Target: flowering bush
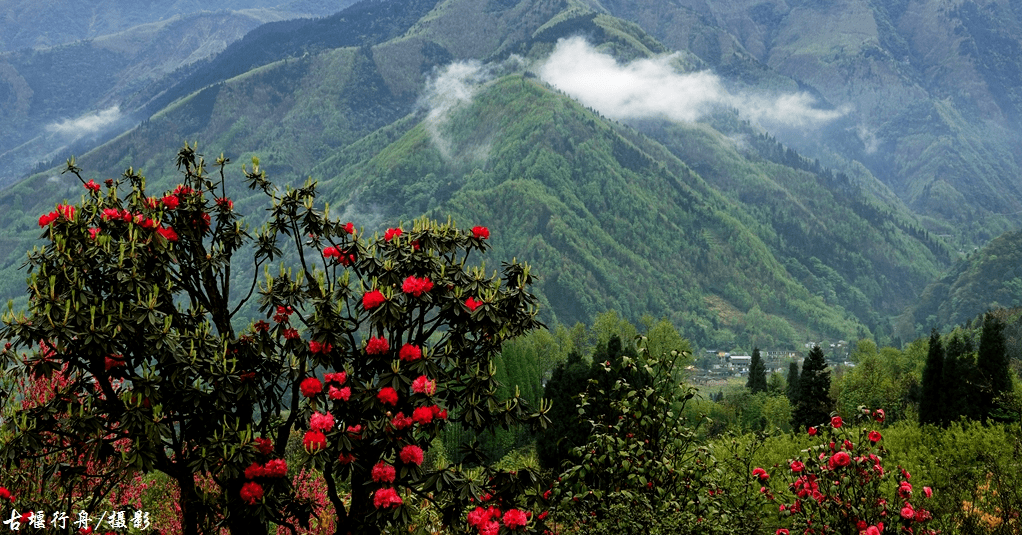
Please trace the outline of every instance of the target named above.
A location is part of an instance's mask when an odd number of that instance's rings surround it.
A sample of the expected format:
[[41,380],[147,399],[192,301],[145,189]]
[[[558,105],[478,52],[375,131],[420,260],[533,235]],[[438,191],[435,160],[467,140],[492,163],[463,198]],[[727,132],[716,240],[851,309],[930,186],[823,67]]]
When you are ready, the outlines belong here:
[[[928,526],[933,515],[926,507],[933,493],[929,487],[915,488],[909,472],[899,467],[893,469],[883,464],[887,454],[881,432],[870,426],[884,421],[884,410],[873,411],[862,409],[860,417],[868,424],[858,429],[851,429],[836,415],[828,425],[810,429],[822,442],[804,451],[804,455],[790,460],[773,474],[762,468],[756,468],[751,476],[763,485],[763,495],[781,515],[782,521],[790,526],[793,533],[818,534],[878,535],[884,533],[907,533],[915,535],[931,535],[937,532]],[[787,484],[782,488],[771,488],[779,479]]]

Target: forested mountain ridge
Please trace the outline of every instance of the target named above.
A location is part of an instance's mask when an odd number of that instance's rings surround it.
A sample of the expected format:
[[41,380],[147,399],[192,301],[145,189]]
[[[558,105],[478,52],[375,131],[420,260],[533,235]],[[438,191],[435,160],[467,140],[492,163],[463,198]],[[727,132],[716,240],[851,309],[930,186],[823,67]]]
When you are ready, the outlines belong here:
[[[426,213],[491,226],[496,259],[523,258],[534,262],[547,319],[574,323],[612,307],[634,319],[646,313],[666,315],[699,344],[794,344],[806,337],[848,338],[889,330],[887,316],[902,310],[950,258],[945,244],[929,238],[913,215],[892,197],[874,194],[860,176],[853,180],[800,155],[726,108],[698,123],[644,120],[627,127],[579,104],[534,74],[564,39],[584,34],[598,52],[624,63],[662,55],[669,49],[637,26],[584,3],[536,0],[513,3],[442,1],[368,3],[319,21],[274,24],[251,34],[157,95],[184,95],[120,137],[78,158],[91,177],[115,176],[129,165],[144,170],[151,188],[174,187],[173,154],[183,139],[200,140],[200,150],[210,156],[223,151],[238,162],[258,154],[263,168],[279,180],[298,182],[311,174],[333,208],[371,231]],[[36,215],[59,198],[80,196],[79,185],[47,172],[0,194],[0,203],[12,208],[2,216],[6,295],[17,295],[22,254],[34,240]],[[703,64],[694,55],[672,55],[674,68],[695,72]],[[246,192],[234,192],[236,208],[254,214],[263,209]],[[264,58],[253,68],[230,58]],[[301,27],[301,36],[283,29]]]

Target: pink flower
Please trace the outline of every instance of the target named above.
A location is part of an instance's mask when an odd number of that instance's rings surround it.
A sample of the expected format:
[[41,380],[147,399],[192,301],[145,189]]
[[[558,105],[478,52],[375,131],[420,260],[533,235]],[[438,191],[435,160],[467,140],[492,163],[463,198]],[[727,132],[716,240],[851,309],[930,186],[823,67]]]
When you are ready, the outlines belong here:
[[355,228],[353,222],[348,222],[343,228],[346,233],[351,234],[355,234]]
[[868,438],[871,442],[875,444],[881,440],[881,435],[878,431],[874,430],[873,430],[868,433]]
[[865,531],[865,535],[881,535],[881,530],[876,526],[868,526]]
[[483,304],[483,302],[474,299],[474,297],[469,297],[465,302],[465,306],[471,311],[473,311]]
[[838,428],[842,427],[843,423],[842,418],[839,416],[834,416],[831,420],[831,424],[833,428]]
[[392,483],[396,477],[396,472],[395,467],[384,462],[381,461],[372,467],[371,476],[374,482],[379,482]]
[[333,415],[330,413],[324,413],[314,412],[310,418],[310,429],[326,432],[332,430],[334,426],[335,422]]
[[179,200],[177,196],[173,195],[166,195],[161,200],[162,204],[168,209],[171,210],[176,209],[179,205]]
[[377,490],[374,495],[374,504],[377,509],[381,508],[396,507],[402,505],[402,500],[395,490],[390,487],[386,487]]
[[161,227],[156,229],[156,232],[164,238],[169,241],[174,242],[178,241],[179,237],[177,233],[170,227],[165,228]]
[[389,344],[385,337],[379,336],[381,337],[372,337],[368,342],[366,348],[366,354],[373,355],[383,354],[389,351]]
[[924,494],[926,498],[931,498],[932,496],[932,491],[931,487],[925,486],[924,485],[923,490]]
[[101,188],[102,187],[93,180],[91,179],[83,186],[88,190],[94,192],[98,192]]
[[310,452],[317,451],[326,447],[326,437],[321,431],[315,430],[311,430],[306,432],[303,438],[303,444],[306,450]]
[[252,481],[249,481],[244,484],[240,490],[240,495],[243,501],[251,505],[255,503],[263,498],[263,489],[260,484]]
[[487,227],[481,226],[477,226],[472,228],[472,232],[474,237],[478,239],[485,239],[490,237],[490,233]]
[[428,277],[418,278],[413,276],[409,276],[404,281],[402,285],[402,292],[418,297],[429,291],[433,288],[433,284]]
[[402,430],[412,425],[413,419],[404,415],[403,412],[400,412],[392,419],[391,424],[396,430]]
[[843,451],[839,451],[830,458],[829,463],[829,469],[833,470],[837,467],[841,467],[848,466],[851,462],[851,457],[847,452]]
[[903,499],[907,499],[911,496],[912,492],[912,486],[906,481],[902,481],[899,486],[898,490],[897,490],[899,497]]
[[398,394],[394,388],[388,386],[381,389],[377,395],[379,401],[384,404],[388,404],[392,406],[396,405],[398,398]]
[[807,431],[809,436],[815,436],[817,433],[818,432],[816,427],[809,427]]
[[399,453],[399,457],[403,463],[408,464],[421,465],[424,459],[424,453],[422,449],[415,445],[408,445],[403,447]]
[[431,395],[436,392],[436,382],[431,380],[426,375],[422,375],[412,382],[412,388],[415,393]]
[[752,475],[753,477],[757,477],[761,480],[764,481],[769,478],[769,474],[761,467],[758,467],[753,470]]
[[796,460],[791,462],[790,467],[792,471],[797,473],[803,471],[804,469],[804,464],[800,461]]
[[789,530],[784,528],[779,528],[775,533],[775,535],[789,535]]
[[314,377],[310,377],[303,380],[300,384],[300,390],[304,397],[311,397],[323,391],[323,386],[319,379]]
[[420,347],[410,344],[404,344],[400,350],[399,354],[399,358],[403,361],[413,361],[418,360],[423,355]]
[[524,527],[527,523],[528,519],[526,513],[517,509],[510,509],[503,514],[503,522],[506,527],[513,530],[519,527]]
[[384,237],[386,241],[390,241],[394,237],[400,236],[404,233],[401,228],[388,228],[385,233]]
[[915,517],[915,512],[910,504],[906,503],[904,507],[901,509],[900,513],[901,517],[907,520],[913,520]]
[[351,393],[350,387],[344,387],[339,389],[336,387],[331,385],[328,390],[328,397],[333,400],[349,401]]
[[874,413],[874,417],[875,421],[879,423],[883,423],[885,419],[885,411],[882,409],[877,409]]

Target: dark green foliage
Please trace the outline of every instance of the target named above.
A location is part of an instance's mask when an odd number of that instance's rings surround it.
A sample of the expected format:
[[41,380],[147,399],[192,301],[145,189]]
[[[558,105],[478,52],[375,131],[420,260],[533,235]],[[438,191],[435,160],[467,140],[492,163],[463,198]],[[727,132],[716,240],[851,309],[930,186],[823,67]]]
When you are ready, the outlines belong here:
[[1011,379],[1012,371],[1009,366],[1009,361],[1004,334],[1004,324],[998,316],[992,313],[986,313],[983,318],[983,325],[979,345],[976,366],[982,379],[982,383],[978,392],[979,404],[978,408],[980,417],[985,421],[995,414],[999,398],[1011,392],[1013,387]]
[[750,364],[749,375],[746,385],[753,393],[767,392],[767,383],[765,365],[761,357],[758,347],[753,350]]
[[797,362],[794,361],[789,364],[789,369],[787,377],[787,384],[786,395],[792,406],[796,405],[799,397],[800,380],[799,367]]
[[564,462],[571,460],[570,453],[574,448],[584,445],[590,438],[590,426],[583,421],[578,409],[579,397],[588,387],[589,369],[578,352],[572,351],[569,355],[567,361],[557,365],[544,389],[544,397],[552,402],[548,415],[551,421],[548,428],[538,433],[536,440],[537,455],[544,467],[559,470]]
[[831,378],[823,350],[816,344],[809,353],[803,364],[799,382],[799,398],[795,406],[792,417],[792,428],[801,429],[822,424],[829,420],[833,407],[833,402],[830,397],[830,386]]
[[944,411],[945,397],[943,387],[943,378],[945,357],[940,335],[937,329],[933,328],[929,341],[927,358],[922,375],[922,390],[919,411],[919,421],[921,425],[934,425],[942,422],[941,415]]
[[945,399],[941,422],[946,425],[957,420],[962,417],[969,419],[975,419],[979,418],[978,394],[976,387],[978,376],[972,342],[970,338],[959,330],[955,330],[946,344],[946,354],[942,382]]

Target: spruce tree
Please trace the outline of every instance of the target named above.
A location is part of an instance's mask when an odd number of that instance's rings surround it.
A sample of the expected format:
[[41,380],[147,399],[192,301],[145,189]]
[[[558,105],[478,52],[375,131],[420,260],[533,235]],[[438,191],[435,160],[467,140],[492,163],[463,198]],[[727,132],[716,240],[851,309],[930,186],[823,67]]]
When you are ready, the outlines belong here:
[[964,336],[960,331],[956,330],[948,341],[945,350],[946,354],[943,372],[942,389],[945,397],[944,410],[941,420],[942,424],[946,425],[957,420],[963,416],[970,419],[977,419],[979,415],[977,404],[977,382],[979,374],[976,368],[972,343],[968,336]]
[[787,391],[786,393],[791,406],[795,406],[798,400],[799,386],[799,368],[798,363],[793,361],[789,366],[789,370],[787,378]]
[[941,423],[944,410],[943,380],[944,364],[945,357],[940,335],[936,328],[932,328],[927,358],[922,375],[922,392],[919,410],[919,420],[921,425],[937,425]]
[[823,351],[817,344],[811,350],[803,365],[799,383],[799,398],[793,412],[792,423],[793,428],[797,429],[815,426],[827,422],[833,409],[833,403],[830,397],[830,374]]
[[746,387],[750,389],[752,393],[767,392],[767,387],[766,372],[764,363],[761,357],[758,347],[753,350],[750,364],[749,375],[747,382]]
[[989,312],[984,315],[982,333],[980,339],[976,365],[981,383],[981,387],[977,391],[977,407],[980,418],[985,421],[996,411],[997,399],[1012,390],[1011,373],[1004,334],[1004,323],[996,316]]

